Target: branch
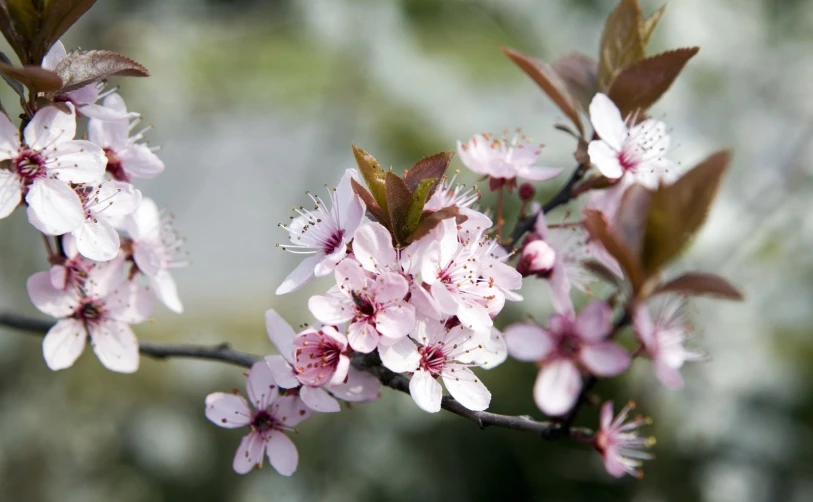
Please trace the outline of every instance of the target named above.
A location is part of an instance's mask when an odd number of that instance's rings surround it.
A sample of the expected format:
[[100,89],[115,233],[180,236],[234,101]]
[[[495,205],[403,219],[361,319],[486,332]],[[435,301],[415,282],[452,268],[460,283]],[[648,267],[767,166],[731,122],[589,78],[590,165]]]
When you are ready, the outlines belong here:
[[[490,426],[533,433],[545,439],[558,439],[567,436],[582,440],[589,440],[594,434],[592,430],[585,428],[566,426],[561,423],[536,421],[528,416],[515,416],[503,415],[482,411],[473,411],[466,408],[449,395],[445,395],[442,400],[441,407],[450,412],[467,419],[482,429]],[[140,342],[140,353],[158,359],[178,357],[219,361],[248,368],[261,358],[255,355],[230,349],[225,343],[212,346],[200,345],[170,345],[145,342]],[[382,366],[381,362],[377,354],[356,354],[352,360],[353,366],[374,376],[385,386],[401,392],[409,394],[409,379]],[[42,336],[53,326],[54,322],[0,312],[0,325]]]

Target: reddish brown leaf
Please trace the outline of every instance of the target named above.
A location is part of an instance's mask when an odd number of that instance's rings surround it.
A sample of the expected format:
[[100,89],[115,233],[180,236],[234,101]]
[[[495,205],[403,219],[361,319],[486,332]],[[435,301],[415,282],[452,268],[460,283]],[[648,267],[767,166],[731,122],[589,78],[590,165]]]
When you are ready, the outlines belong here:
[[434,178],[441,179],[445,172],[455,152],[441,152],[436,154],[423,158],[418,161],[409,169],[404,173],[404,180],[411,191],[415,191],[419,184],[425,179]]
[[614,231],[635,256],[640,256],[646,229],[647,217],[647,211],[653,192],[640,184],[634,184],[625,191],[616,216]]
[[386,188],[388,209],[391,225],[396,242],[400,245],[404,244],[408,235],[408,230],[407,232],[409,209],[413,202],[412,194],[404,180],[392,172],[386,172]]
[[670,281],[655,288],[652,294],[675,293],[697,296],[712,296],[725,299],[740,301],[744,300],[744,295],[725,279],[717,275],[697,272],[691,272],[682,275]]
[[368,190],[351,178],[351,185],[354,191],[362,200],[365,203],[367,211],[381,224],[388,228],[390,227],[389,220],[389,216],[380,208],[375,200]]
[[640,61],[622,70],[615,78],[609,88],[608,95],[618,107],[624,117],[638,110],[645,111],[655,103],[669,88],[685,65],[698,51],[698,47],[679,49],[663,53]]
[[726,150],[712,155],[692,169],[671,185],[661,185],[653,195],[649,207],[642,257],[643,264],[646,271],[652,274],[678,255],[704,222],[717,192],[723,175],[729,166],[730,154]]
[[589,104],[597,91],[598,79],[598,64],[596,60],[586,55],[578,53],[573,53],[561,57],[553,63],[552,67],[564,82],[569,92],[575,103],[582,111],[587,112],[589,108]]
[[45,6],[40,22],[40,26],[32,40],[32,53],[33,63],[40,64],[42,59],[54,43],[95,4],[97,0],[51,0],[44,2]]
[[526,56],[503,46],[502,51],[529,76],[533,79],[559,108],[573,123],[583,136],[583,128],[576,107],[576,102],[569,92],[566,83],[550,65]]
[[645,280],[644,272],[640,260],[629,248],[608,226],[606,221],[600,212],[588,209],[585,213],[585,226],[591,237],[600,243],[607,251],[610,255],[614,257],[624,271],[632,286],[634,292],[638,292]]
[[642,14],[638,0],[621,0],[608,17],[602,35],[599,52],[600,56],[599,65],[598,90],[603,93],[608,89],[612,81],[621,69],[644,58],[645,54],[645,47],[641,35]]
[[450,206],[434,212],[423,219],[412,234],[408,237],[407,242],[413,242],[427,235],[428,233],[445,219],[459,216],[459,210],[457,206]]
[[665,2],[659,9],[648,18],[641,23],[641,37],[643,45],[647,45],[653,33],[664,13],[667,4]]
[[111,51],[97,50],[71,53],[58,63],[55,70],[62,80],[63,84],[62,92],[68,92],[82,87],[93,82],[115,76],[131,76],[144,77],[149,76],[148,70],[138,63],[129,58]]
[[4,63],[0,63],[0,72],[9,77],[22,83],[27,87],[35,91],[49,92],[57,90],[62,87],[62,82],[59,76],[55,73],[37,66],[30,65],[21,67],[12,66]]

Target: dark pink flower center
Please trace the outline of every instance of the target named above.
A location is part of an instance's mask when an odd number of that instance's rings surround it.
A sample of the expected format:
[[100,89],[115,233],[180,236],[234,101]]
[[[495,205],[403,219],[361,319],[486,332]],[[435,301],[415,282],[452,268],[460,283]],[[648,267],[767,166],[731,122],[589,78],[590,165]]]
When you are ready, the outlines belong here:
[[423,346],[419,347],[418,351],[421,357],[420,367],[431,374],[433,376],[439,376],[444,366],[445,358],[441,345],[434,345],[430,346]]
[[277,422],[268,410],[263,409],[255,412],[252,418],[251,425],[256,431],[262,432],[270,430],[274,428]]
[[115,152],[109,148],[105,148],[104,151],[107,158],[107,163],[106,170],[115,180],[129,182],[131,178],[124,170],[121,160]]
[[39,152],[25,148],[15,159],[15,165],[17,173],[23,180],[30,181],[39,178],[45,177],[46,173],[45,164],[45,158]]
[[352,297],[357,309],[358,313],[365,317],[371,317],[376,313],[375,305],[371,302],[369,298],[362,296],[354,291],[352,293]]
[[338,249],[341,244],[342,246],[342,241],[344,234],[344,229],[338,229],[334,232],[333,232],[325,242],[324,247],[324,253],[329,255]]
[[624,172],[635,171],[639,162],[638,154],[637,156],[634,151],[632,151],[628,148],[623,148],[618,154],[618,160]]
[[104,316],[104,305],[100,302],[89,300],[82,304],[75,315],[79,319],[83,321],[87,325],[97,324]]
[[571,333],[566,333],[560,341],[559,350],[561,354],[565,357],[569,358],[573,358],[577,356],[580,350],[581,342],[579,338]]
[[[342,349],[338,343],[333,339],[327,336],[323,336],[316,347],[309,346],[309,342],[303,342],[303,347],[298,349],[295,354],[297,359],[297,369],[301,372],[317,369],[328,368],[332,370],[337,366],[342,353]],[[301,356],[304,360],[300,361]]]

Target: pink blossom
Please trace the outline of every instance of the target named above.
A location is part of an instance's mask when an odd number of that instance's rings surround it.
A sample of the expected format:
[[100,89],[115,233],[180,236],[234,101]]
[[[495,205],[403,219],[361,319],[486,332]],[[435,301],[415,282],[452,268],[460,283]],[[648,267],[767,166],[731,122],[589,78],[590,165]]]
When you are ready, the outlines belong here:
[[18,206],[24,196],[28,206],[29,221],[41,232],[51,235],[60,235],[77,230],[85,220],[85,213],[81,200],[70,184],[95,183],[103,178],[105,159],[102,150],[97,146],[85,140],[74,140],[76,122],[73,105],[68,104],[71,113],[65,113],[52,106],[39,109],[24,130],[25,144],[21,140],[19,132],[5,114],[0,114],[0,161],[8,161],[8,169],[0,168],[0,219],[5,218]]
[[504,333],[509,354],[517,360],[538,362],[541,366],[534,388],[534,398],[538,407],[549,416],[560,416],[566,414],[575,403],[582,389],[582,372],[602,377],[616,376],[626,370],[630,366],[631,356],[621,346],[607,339],[612,329],[610,306],[603,302],[594,302],[584,308],[578,316],[555,314],[551,316],[547,330],[532,322],[515,323],[507,328]]
[[277,385],[267,365],[262,361],[253,365],[247,379],[246,389],[251,405],[240,395],[217,392],[208,395],[206,399],[206,417],[215,424],[224,428],[235,428],[249,426],[251,430],[242,440],[234,457],[233,468],[238,474],[246,474],[255,467],[262,467],[264,455],[268,457],[270,463],[279,474],[289,476],[295,472],[298,464],[298,453],[294,444],[284,432],[295,431],[294,427],[309,417],[311,413],[298,396],[290,395],[280,395]]
[[[638,182],[652,189],[657,188],[659,180],[669,171],[674,169],[673,163],[665,158],[670,142],[665,123],[652,119],[648,119],[630,127],[623,119],[619,110],[609,97],[599,92],[593,99],[589,108],[591,121],[595,131],[601,139],[591,141],[588,147],[588,154],[593,165],[608,179],[618,179],[624,177],[625,183]],[[633,116],[627,119],[633,124],[637,118]]]
[[184,241],[173,229],[171,216],[162,216],[155,202],[151,199],[145,197],[133,213],[126,218],[124,225],[130,237],[134,260],[139,269],[149,280],[152,289],[160,301],[173,311],[180,314],[183,310],[183,306],[178,295],[176,283],[171,274],[173,268],[184,266],[186,262],[177,258],[180,248]]
[[445,322],[427,319],[419,321],[416,329],[408,338],[390,346],[379,349],[383,364],[393,372],[413,372],[410,382],[410,393],[417,406],[428,412],[439,412],[441,405],[442,389],[436,378],[440,377],[451,395],[466,408],[477,411],[487,409],[492,395],[469,367],[483,364],[488,366],[490,355],[484,348],[490,337],[490,331],[477,333],[460,325],[448,329]]
[[372,352],[379,344],[379,337],[385,337],[383,343],[392,343],[406,336],[415,326],[415,308],[404,301],[409,289],[409,283],[402,275],[394,272],[386,272],[372,277],[357,260],[347,258],[337,265],[335,273],[339,291],[328,295],[311,297],[308,303],[311,313],[322,322],[332,324],[350,323],[347,334],[350,346],[355,350],[366,353]]
[[119,253],[120,241],[119,235],[113,224],[120,218],[130,214],[135,211],[141,201],[142,196],[141,192],[128,183],[116,181],[105,181],[97,186],[83,185],[76,190],[82,203],[84,214],[83,223],[70,233],[75,237],[77,249],[83,256],[96,261],[107,261],[112,259]]
[[50,272],[42,272],[32,275],[27,282],[28,293],[35,306],[44,313],[60,319],[46,334],[43,344],[43,354],[49,369],[56,370],[70,367],[83,351],[88,337],[91,341],[94,351],[104,366],[113,371],[131,373],[137,371],[139,363],[138,342],[129,325],[145,321],[153,309],[153,298],[142,286],[123,280],[123,259],[120,257],[111,261],[93,264],[80,288],[61,290],[53,286]]
[[468,188],[455,182],[457,173],[449,180],[444,180],[424,206],[426,210],[436,211],[451,206],[458,206],[460,216],[466,217],[464,221],[458,225],[458,237],[461,243],[465,244],[478,239],[483,234],[494,224],[489,217],[478,210],[476,203],[481,195],[476,186]]
[[652,312],[655,318],[654,322],[649,309],[646,305],[639,304],[633,310],[633,324],[636,334],[646,350],[647,355],[652,360],[657,378],[665,385],[672,388],[681,388],[684,382],[679,370],[685,362],[701,360],[703,355],[686,349],[684,345],[692,329],[688,321],[685,317],[685,298],[677,296],[663,296],[654,301]]
[[89,271],[94,266],[94,262],[83,257],[78,251],[75,238],[70,234],[65,234],[62,239],[62,250],[65,255],[64,261],[58,264],[53,265],[49,271],[51,282],[54,288],[65,291],[81,287],[86,279]]
[[139,117],[131,122],[123,99],[116,92],[104,97],[103,108],[112,111],[124,118],[112,119],[108,117],[104,119],[90,117],[88,125],[88,140],[104,149],[107,160],[106,169],[114,179],[121,181],[129,181],[133,178],[154,178],[163,172],[165,167],[163,163],[150,147],[140,142],[144,136],[145,129],[131,136],[130,133],[139,122]]
[[542,145],[530,143],[527,137],[516,135],[511,138],[499,138],[487,133],[473,136],[466,144],[458,141],[457,146],[458,154],[461,160],[469,169],[478,174],[488,177],[490,190],[494,190],[505,184],[510,191],[515,186],[517,177],[532,181],[543,181],[551,179],[561,174],[561,169],[534,166],[538,160],[541,153]]
[[345,353],[348,344],[345,336],[337,331],[333,326],[324,326],[319,329],[309,328],[299,333],[294,339],[294,363],[298,380],[305,385],[313,387],[318,387],[331,383],[337,384],[342,382],[346,379],[350,361]]
[[640,417],[634,418],[631,422],[626,422],[628,413],[635,406],[631,402],[620,411],[617,417],[613,420],[613,402],[607,402],[601,407],[600,420],[600,428],[595,437],[594,446],[602,456],[606,470],[614,477],[619,478],[627,474],[640,478],[644,475],[640,469],[642,461],[651,459],[652,455],[642,450],[651,447],[654,443],[654,438],[643,438],[638,436],[637,429],[643,425],[650,424],[649,420]]
[[328,190],[331,204],[330,210],[320,197],[308,194],[315,204],[315,209],[311,211],[301,207],[296,211],[298,215],[289,225],[279,225],[288,231],[291,244],[281,246],[283,250],[298,254],[312,255],[303,260],[286,278],[276,291],[277,295],[285,294],[299,289],[314,276],[321,277],[328,275],[347,254],[347,245],[364,218],[365,206],[359,197],[353,192],[350,179],[358,179],[357,171],[349,168],[340,180],[338,187]]

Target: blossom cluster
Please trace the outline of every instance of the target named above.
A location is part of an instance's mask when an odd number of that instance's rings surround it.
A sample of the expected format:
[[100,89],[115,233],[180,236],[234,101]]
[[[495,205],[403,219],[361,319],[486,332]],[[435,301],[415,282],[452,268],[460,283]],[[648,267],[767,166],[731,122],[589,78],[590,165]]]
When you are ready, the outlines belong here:
[[[130,325],[144,321],[150,316],[157,298],[174,312],[183,312],[171,272],[172,268],[182,263],[176,257],[182,241],[172,228],[171,217],[162,215],[154,201],[144,196],[130,181],[134,178],[154,178],[163,172],[165,166],[154,150],[143,142],[145,130],[136,130],[141,118],[139,114],[129,111],[122,97],[114,90],[105,91],[103,82],[93,81],[79,88],[59,93],[48,106],[41,107],[18,129],[5,114],[0,114],[0,217],[4,218],[21,206],[26,207],[28,222],[42,233],[48,245],[50,270],[36,273],[27,280],[28,295],[39,310],[59,320],[43,339],[43,354],[47,364],[53,371],[70,367],[82,353],[88,339],[102,364],[110,370],[127,373],[136,371],[139,363],[138,343]],[[43,69],[54,70],[68,55],[62,43],[57,41],[42,61]],[[87,139],[77,139],[77,129],[84,122]]]

